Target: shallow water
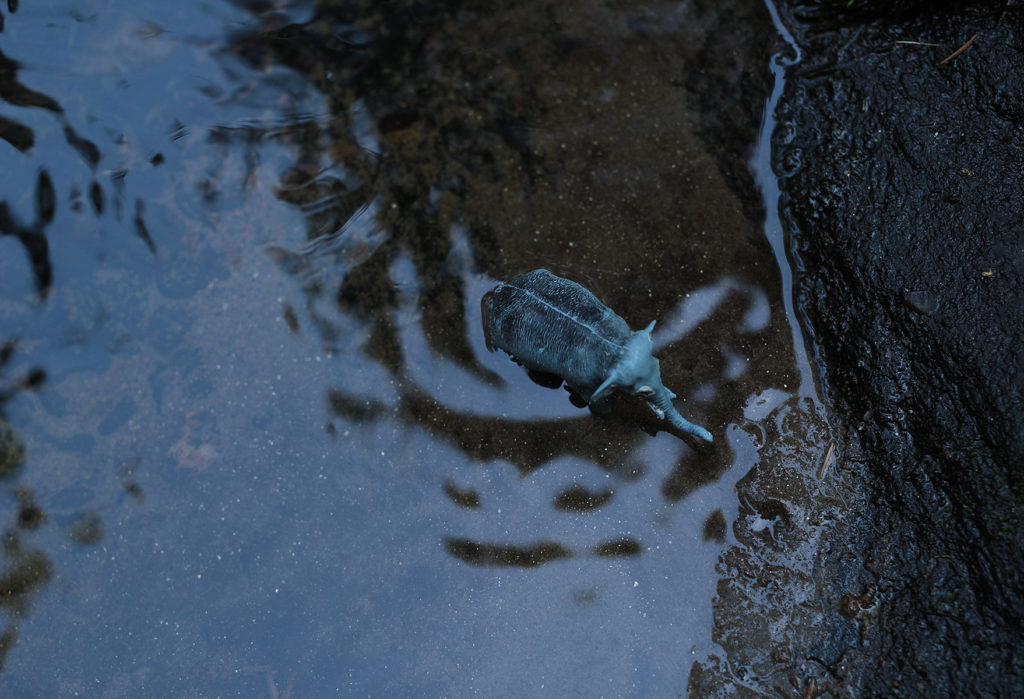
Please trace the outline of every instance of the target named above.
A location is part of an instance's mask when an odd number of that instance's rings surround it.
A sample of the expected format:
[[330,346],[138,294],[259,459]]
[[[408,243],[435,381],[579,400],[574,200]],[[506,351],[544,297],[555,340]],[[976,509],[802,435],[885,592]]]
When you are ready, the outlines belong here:
[[[759,4],[712,11],[656,3],[626,10],[597,5],[446,11],[399,5],[291,6],[261,13],[241,3],[133,3],[130,9],[97,3],[56,8],[27,4],[5,18],[0,116],[23,127],[4,129],[0,275],[0,337],[6,344],[0,376],[5,452],[4,692],[43,695],[262,696],[389,695],[667,695],[684,691],[692,665],[725,654],[711,604],[729,577],[730,553],[788,532],[801,505],[781,491],[768,504],[743,501],[741,480],[759,465],[814,472],[830,440],[783,275],[764,228],[763,194],[747,167],[768,89],[766,42],[733,59],[723,42],[747,43],[732,22],[771,26]],[[584,283],[637,329],[657,318],[656,353],[682,413],[716,435],[709,449],[660,431],[646,409],[622,399],[609,416],[593,416],[484,345],[479,300],[498,281],[540,265]]]

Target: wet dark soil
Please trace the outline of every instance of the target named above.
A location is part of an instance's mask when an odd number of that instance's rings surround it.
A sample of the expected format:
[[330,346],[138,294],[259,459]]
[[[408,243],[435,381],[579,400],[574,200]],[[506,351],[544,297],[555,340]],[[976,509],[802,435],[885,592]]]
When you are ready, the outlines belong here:
[[776,159],[799,277],[799,304],[806,313],[833,398],[849,418],[848,449],[862,458],[862,473],[871,495],[849,549],[859,562],[839,584],[840,611],[855,630],[848,649],[830,669],[840,689],[859,695],[940,696],[1008,696],[1024,694],[1024,343],[1024,45],[1024,21],[1019,3],[993,2],[859,6],[857,13],[837,14],[837,3],[793,3],[789,7],[804,59],[791,73],[779,116],[789,142],[779,141]]

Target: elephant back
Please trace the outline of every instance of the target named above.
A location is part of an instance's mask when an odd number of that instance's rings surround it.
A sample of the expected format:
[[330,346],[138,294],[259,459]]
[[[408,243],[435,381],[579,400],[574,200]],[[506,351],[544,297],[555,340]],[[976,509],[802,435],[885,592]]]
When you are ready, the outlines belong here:
[[500,348],[528,368],[557,375],[564,379],[568,385],[587,399],[605,379],[622,356],[632,333],[625,321],[606,306],[592,293],[579,284],[557,276],[544,269],[538,269],[501,284],[486,296],[483,303],[484,323],[489,349]]

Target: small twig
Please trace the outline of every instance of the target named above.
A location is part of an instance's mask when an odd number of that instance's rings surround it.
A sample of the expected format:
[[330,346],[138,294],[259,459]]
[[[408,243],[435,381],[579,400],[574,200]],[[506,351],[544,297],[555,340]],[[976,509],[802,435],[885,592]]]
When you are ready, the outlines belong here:
[[829,466],[830,465],[835,446],[835,441],[830,442],[824,461],[819,472],[819,480],[824,478]]
[[941,61],[939,65],[944,65],[968,49],[980,35],[976,32],[965,44]]
[[928,42],[913,41],[907,40],[898,40],[894,42],[897,44],[914,45],[932,47],[938,47],[943,44],[932,43]]

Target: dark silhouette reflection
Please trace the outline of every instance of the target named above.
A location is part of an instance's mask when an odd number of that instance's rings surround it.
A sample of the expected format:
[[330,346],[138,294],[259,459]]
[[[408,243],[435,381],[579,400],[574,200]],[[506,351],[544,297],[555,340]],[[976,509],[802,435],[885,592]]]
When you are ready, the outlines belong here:
[[[279,62],[307,74],[321,74],[326,66],[333,76],[320,86],[335,102],[330,138],[338,167],[328,172],[310,162],[296,167],[283,178],[280,198],[309,212],[307,234],[318,252],[333,250],[333,263],[344,265],[346,273],[335,289],[322,289],[308,272],[319,263],[312,249],[301,273],[286,255],[276,255],[285,271],[301,274],[312,293],[333,293],[340,308],[372,323],[373,330],[366,351],[392,370],[400,369],[400,352],[389,312],[395,300],[387,270],[398,254],[410,254],[433,302],[423,308],[425,328],[434,348],[471,369],[475,366],[464,336],[447,331],[453,317],[460,316],[465,292],[450,265],[446,215],[438,198],[465,198],[469,180],[478,168],[493,169],[497,148],[534,167],[504,124],[524,121],[521,104],[495,89],[486,90],[493,102],[478,106],[448,100],[450,86],[463,78],[474,82],[487,73],[485,66],[463,65],[465,57],[452,45],[441,56],[430,56],[447,13],[417,4],[359,2],[344,6],[320,7],[318,17],[304,24],[282,24],[280,16],[267,13],[259,30],[236,34],[232,46],[237,55],[257,67]],[[349,224],[360,209],[371,206],[377,211],[375,225],[384,235],[363,236]],[[474,229],[487,225],[484,218],[475,218]],[[369,131],[380,136],[380,143],[370,143]],[[479,106],[485,107],[484,123],[479,124]],[[306,140],[313,145],[316,134]]]
[[43,232],[44,227],[53,220],[55,208],[55,198],[52,182],[44,170],[39,176],[36,186],[36,203],[37,217],[35,222],[26,226],[17,221],[6,202],[0,202],[0,236],[13,236],[20,242],[26,253],[33,273],[37,294],[44,299],[49,293],[53,279],[53,271],[50,259],[49,244]]
[[27,613],[32,594],[52,577],[52,566],[47,556],[38,550],[24,548],[16,531],[8,530],[5,534],[4,548],[5,566],[0,578],[0,606],[6,608],[15,619]]
[[101,519],[97,514],[93,513],[84,513],[79,516],[67,527],[68,535],[75,543],[85,546],[90,546],[98,544],[102,539],[103,533]]
[[676,502],[703,485],[718,478],[728,464],[722,460],[714,459],[705,459],[689,461],[684,467],[678,467],[662,482],[661,491],[666,500]]
[[594,548],[594,554],[603,557],[629,557],[639,555],[643,550],[643,546],[637,541],[631,538],[623,538],[600,544]]
[[65,124],[63,129],[66,141],[82,158],[90,167],[94,167],[99,163],[100,157],[100,152],[98,147],[91,141],[78,135],[76,131],[69,125]]
[[89,191],[89,198],[94,210],[97,215],[102,215],[104,210],[105,202],[102,187],[95,180],[90,184]]
[[704,541],[713,541],[717,543],[722,543],[725,541],[727,525],[724,515],[721,509],[717,509],[706,519],[703,529],[702,535]]
[[0,116],[0,138],[6,141],[19,151],[25,152],[31,149],[35,143],[34,133],[27,127],[13,120]]
[[17,524],[20,529],[27,531],[32,531],[37,529],[46,521],[47,516],[35,501],[32,491],[26,488],[21,487],[16,489],[15,496],[18,502],[17,519]]
[[[19,107],[42,109],[55,115],[61,124],[66,141],[91,167],[96,167],[100,158],[100,151],[94,143],[79,135],[66,120],[63,109],[57,101],[49,96],[29,88],[22,84],[16,77],[22,65],[0,52],[0,101]],[[34,145],[35,137],[29,128],[17,122],[4,118],[0,125],[0,135],[21,151],[27,151]]]
[[[604,420],[600,424],[608,437],[608,441],[586,439],[587,434],[595,428],[594,419],[583,411],[578,418],[542,422],[470,415],[451,409],[431,397],[416,392],[405,396],[402,408],[403,415],[430,430],[434,435],[454,444],[475,461],[485,462],[500,458],[511,460],[524,477],[559,455],[575,455],[597,463],[616,462],[625,459],[630,447],[629,435],[635,434],[636,427],[623,420]],[[556,394],[552,400],[563,399]]]
[[0,52],[0,99],[12,105],[23,107],[34,107],[61,114],[62,109],[56,100],[44,94],[31,89],[21,84],[16,77],[21,65]]
[[282,311],[282,315],[289,329],[294,333],[298,333],[300,329],[298,316],[294,308],[289,304],[284,304]]
[[360,422],[389,415],[391,411],[387,405],[371,399],[361,399],[348,396],[339,390],[328,390],[328,408],[332,414],[350,420]]
[[480,497],[476,490],[460,488],[450,480],[446,480],[443,487],[445,493],[452,502],[461,507],[472,509],[476,509],[481,506]]
[[135,472],[139,469],[142,464],[142,460],[137,457],[132,457],[125,460],[118,469],[118,473],[121,480],[122,490],[137,502],[142,503],[145,498],[144,493],[134,477]]
[[26,450],[19,436],[7,421],[3,406],[22,390],[31,390],[39,387],[46,377],[42,369],[30,369],[22,379],[8,378],[8,370],[16,352],[17,343],[9,340],[0,345],[0,482],[6,486],[7,494],[16,504],[14,521],[3,530],[3,566],[0,570],[0,605],[9,615],[8,625],[0,635],[0,671],[3,667],[7,654],[16,642],[18,630],[18,619],[27,613],[34,593],[53,576],[52,564],[45,552],[26,546],[21,537],[36,530],[46,522],[48,516],[37,503],[33,492],[28,488],[16,484],[25,464]]
[[467,563],[478,566],[519,567],[534,567],[553,561],[571,557],[571,551],[558,543],[550,542],[543,542],[527,546],[519,546],[481,543],[467,539],[450,538],[445,542],[447,550],[455,557]]
[[559,493],[555,498],[554,505],[557,509],[574,512],[585,512],[599,508],[612,498],[614,491],[609,488],[599,492],[593,492],[581,486],[574,486]]
[[0,421],[0,480],[6,481],[12,479],[23,468],[25,457],[25,448],[15,432],[5,421]]
[[[38,296],[45,299],[54,281],[49,246],[44,230],[55,218],[57,197],[52,181],[46,170],[42,170],[37,179],[35,190],[36,220],[28,225],[17,220],[6,201],[0,201],[0,236],[12,236],[20,242],[28,257]],[[98,147],[90,141],[80,136],[67,121],[63,109],[55,99],[25,86],[17,79],[21,65],[0,52],[0,101],[17,107],[41,109],[54,115],[59,121],[68,144],[93,168],[98,164],[100,156]],[[35,143],[35,137],[31,129],[6,117],[0,117],[0,137],[22,152],[30,150]]]
[[[35,594],[54,576],[54,566],[46,552],[27,543],[26,539],[49,525],[52,519],[39,502],[33,489],[19,484],[26,465],[27,451],[22,439],[6,419],[5,405],[23,392],[37,390],[44,386],[47,375],[43,368],[30,366],[22,370],[12,369],[18,350],[18,343],[12,339],[0,343],[0,483],[6,492],[3,496],[15,504],[12,520],[3,530],[3,563],[0,569],[0,607],[8,613],[7,626],[0,635],[0,670],[2,670],[8,653],[17,642],[19,620],[28,613]],[[102,521],[95,512],[80,512],[64,527],[68,538],[80,546],[94,546],[102,540]],[[46,200],[39,207],[45,211]],[[130,476],[131,468],[123,475]]]
[[157,250],[156,245],[150,234],[144,218],[144,202],[142,198],[136,198],[135,214],[133,221],[135,227],[136,235],[142,240],[153,255],[157,255]]

